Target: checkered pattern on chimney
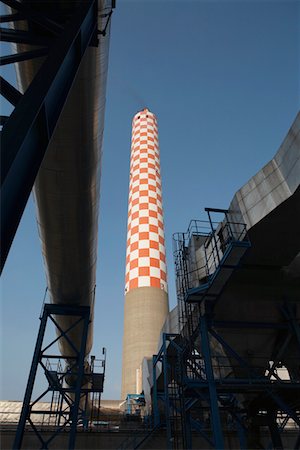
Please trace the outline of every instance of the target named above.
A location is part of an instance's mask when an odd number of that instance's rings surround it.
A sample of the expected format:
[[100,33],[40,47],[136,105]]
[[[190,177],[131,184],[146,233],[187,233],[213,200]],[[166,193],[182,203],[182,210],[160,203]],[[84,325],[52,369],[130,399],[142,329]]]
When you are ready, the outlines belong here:
[[126,267],[125,292],[141,287],[157,287],[167,292],[167,282],[166,259],[163,216],[162,197],[157,122],[155,115],[145,108],[144,110],[135,114],[132,125],[132,136],[129,192]]

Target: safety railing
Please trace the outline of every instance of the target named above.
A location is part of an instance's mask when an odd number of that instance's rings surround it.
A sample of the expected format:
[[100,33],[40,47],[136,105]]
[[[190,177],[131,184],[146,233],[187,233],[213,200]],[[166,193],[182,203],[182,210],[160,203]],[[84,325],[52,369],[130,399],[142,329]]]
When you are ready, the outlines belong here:
[[193,324],[187,325],[187,317],[193,315],[197,316],[197,306],[185,305],[186,295],[190,290],[203,287],[208,286],[217,270],[220,268],[234,246],[248,246],[250,245],[245,224],[229,220],[228,214],[224,210],[225,218],[220,222],[212,222],[209,211],[209,221],[191,220],[187,232],[175,233],[173,236],[173,251],[175,267],[176,288],[178,301],[179,313],[179,325],[181,330],[188,326],[190,328],[188,332],[190,335],[194,330]]

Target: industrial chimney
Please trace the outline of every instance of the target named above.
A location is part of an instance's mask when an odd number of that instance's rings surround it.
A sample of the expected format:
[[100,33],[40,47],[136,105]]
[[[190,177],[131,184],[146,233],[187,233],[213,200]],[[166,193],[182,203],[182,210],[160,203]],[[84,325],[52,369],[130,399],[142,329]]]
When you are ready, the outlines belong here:
[[141,365],[144,357],[151,357],[156,354],[160,332],[169,311],[168,302],[166,259],[163,216],[157,122],[155,115],[146,108],[133,116],[132,131],[128,216],[125,294],[123,352],[122,385],[122,399],[126,398],[127,394],[133,394],[140,393],[141,383]]

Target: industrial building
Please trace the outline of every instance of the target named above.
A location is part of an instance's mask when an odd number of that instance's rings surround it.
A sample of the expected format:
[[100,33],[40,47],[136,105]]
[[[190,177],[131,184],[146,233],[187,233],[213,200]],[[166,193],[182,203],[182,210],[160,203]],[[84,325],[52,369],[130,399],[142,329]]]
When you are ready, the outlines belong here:
[[[1,216],[2,269],[29,195],[33,188],[50,302],[44,304],[33,359],[23,402],[1,402],[1,448],[27,448],[202,449],[300,449],[300,163],[300,112],[274,158],[236,192],[227,210],[208,205],[204,219],[192,220],[186,231],[173,234],[178,305],[169,312],[157,119],[146,107],[133,118],[128,211],[122,389],[121,402],[101,402],[105,375],[106,349],[100,358],[90,355],[93,338],[95,279],[101,161],[110,24],[114,2],[92,0],[75,2],[37,2],[6,0],[10,9],[2,21],[14,24],[4,34],[4,40],[16,44],[16,52],[4,59],[4,63],[18,63],[18,90],[4,81],[2,91],[15,107],[11,117],[3,117],[2,146],[6,151],[2,159],[1,202],[6,214]],[[45,388],[36,394],[34,388],[38,370],[45,376]],[[46,329],[50,325],[55,329],[56,337],[49,341]]]
[[[93,329],[101,163],[111,16],[116,2],[103,0],[44,2],[27,1],[6,1],[7,13],[0,20],[8,26],[2,30],[1,39],[14,45],[14,52],[2,58],[2,64],[17,64],[17,88],[2,79],[1,93],[15,107],[10,116],[2,117],[1,190],[1,272],[28,199],[32,189],[36,205],[38,228],[45,268],[49,302],[43,305],[38,336],[13,448],[22,448],[24,436],[29,428],[35,435],[36,444],[47,448],[61,431],[69,429],[67,448],[74,448],[77,428],[80,421],[85,427],[88,420],[97,420],[105,373],[105,348],[99,366],[95,357],[90,355],[93,341]],[[36,417],[45,416],[50,436],[45,436],[35,425]],[[44,372],[46,387],[37,394],[34,389],[38,371]],[[51,325],[56,331],[56,338],[48,340],[47,329]],[[43,407],[48,400],[51,406]]]

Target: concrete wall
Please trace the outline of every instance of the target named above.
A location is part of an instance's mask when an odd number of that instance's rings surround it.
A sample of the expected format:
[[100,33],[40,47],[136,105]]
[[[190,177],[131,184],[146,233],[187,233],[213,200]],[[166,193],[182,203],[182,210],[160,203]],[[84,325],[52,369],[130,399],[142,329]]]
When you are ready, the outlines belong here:
[[248,229],[252,227],[283,202],[289,198],[298,188],[300,180],[300,113],[298,113],[286,137],[272,160],[268,163],[244,185],[241,189],[237,191],[230,205],[229,210],[231,214],[231,218],[238,222],[241,221],[247,224]]
[[152,287],[142,287],[128,292],[125,297],[124,322],[123,355],[122,388],[121,398],[125,398],[128,393],[136,393],[136,370],[140,369],[144,357],[152,357],[156,353],[161,330],[168,313],[168,295],[164,290]]

